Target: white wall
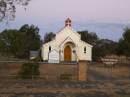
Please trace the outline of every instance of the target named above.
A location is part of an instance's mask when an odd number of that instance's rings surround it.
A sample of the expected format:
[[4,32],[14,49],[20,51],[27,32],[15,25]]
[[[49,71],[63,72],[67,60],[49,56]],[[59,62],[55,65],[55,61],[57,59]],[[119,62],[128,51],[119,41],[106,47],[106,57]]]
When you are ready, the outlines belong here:
[[[54,49],[58,51],[62,48],[63,52],[64,51],[63,48],[64,44],[63,44],[61,48],[60,46],[61,44],[65,42],[65,43],[69,41],[73,42],[75,44],[76,48],[76,52],[79,59],[77,60],[86,60],[91,61],[92,59],[92,46],[82,41],[81,40],[81,36],[70,27],[65,27],[65,28],[56,34],[56,36],[55,40],[52,41],[43,45],[42,50],[42,54],[43,60],[48,60],[49,46],[51,46],[52,50]],[[72,59],[73,61],[76,60],[74,54],[72,54]],[[64,60],[64,52],[62,54],[61,56],[61,60]],[[86,45],[86,53],[84,53],[84,48]],[[66,40],[64,39],[68,39],[68,41]],[[70,38],[67,38],[68,37]]]

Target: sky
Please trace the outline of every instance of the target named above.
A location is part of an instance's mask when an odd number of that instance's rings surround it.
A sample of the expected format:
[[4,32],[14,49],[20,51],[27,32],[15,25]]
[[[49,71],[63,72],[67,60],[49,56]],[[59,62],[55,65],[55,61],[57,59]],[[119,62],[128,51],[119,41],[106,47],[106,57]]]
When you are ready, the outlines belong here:
[[20,28],[22,25],[27,24],[33,24],[39,27],[40,29],[40,34],[42,38],[46,32],[57,32],[62,28],[64,27],[64,22],[67,17],[71,18],[73,22],[73,27],[76,31],[87,30],[91,32],[96,32],[99,37],[104,39],[107,38],[112,40],[117,41],[122,37],[123,29],[128,26],[129,28],[130,26],[130,0],[32,0],[26,8],[26,12],[24,9],[24,7],[17,5],[16,16],[15,20],[8,23],[9,24],[0,23],[0,31],[4,30],[6,28]]

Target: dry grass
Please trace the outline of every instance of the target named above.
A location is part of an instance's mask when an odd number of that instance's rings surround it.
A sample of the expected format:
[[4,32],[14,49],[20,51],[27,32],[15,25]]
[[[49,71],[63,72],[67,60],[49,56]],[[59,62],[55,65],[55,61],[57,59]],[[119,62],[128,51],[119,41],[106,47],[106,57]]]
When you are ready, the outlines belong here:
[[129,68],[130,67],[123,66],[125,67],[117,67],[113,68],[112,72],[113,76],[113,77],[117,77],[128,78],[129,76],[129,71],[130,73]]
[[95,71],[97,75],[101,75],[105,77],[111,76],[116,79],[128,79],[130,75],[130,67],[128,66],[116,66],[111,68],[111,67],[104,66],[103,64],[101,65],[96,65],[90,66],[90,71],[91,69],[94,73]]

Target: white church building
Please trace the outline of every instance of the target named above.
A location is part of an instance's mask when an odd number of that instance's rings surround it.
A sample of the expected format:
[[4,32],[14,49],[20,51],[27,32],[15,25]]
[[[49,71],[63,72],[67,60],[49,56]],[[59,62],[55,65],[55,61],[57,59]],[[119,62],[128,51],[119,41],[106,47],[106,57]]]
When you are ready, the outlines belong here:
[[42,57],[43,61],[46,61],[50,63],[69,62],[77,62],[81,60],[87,61],[91,61],[92,59],[92,45],[89,44],[81,40],[81,35],[75,31],[72,27],[72,21],[68,18],[65,22],[65,27],[63,29],[56,33],[56,34],[55,38],[51,41],[42,45]]

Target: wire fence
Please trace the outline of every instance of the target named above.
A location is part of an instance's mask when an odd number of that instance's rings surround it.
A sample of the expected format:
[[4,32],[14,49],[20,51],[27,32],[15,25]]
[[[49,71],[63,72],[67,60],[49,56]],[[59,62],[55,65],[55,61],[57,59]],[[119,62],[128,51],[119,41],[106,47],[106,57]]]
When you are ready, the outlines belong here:
[[[97,63],[92,63],[88,64],[87,77],[89,82],[90,81],[100,81],[109,80],[107,81],[116,80],[129,80],[130,78],[130,64],[117,64],[111,65],[95,62]],[[67,64],[66,62],[66,65],[62,63],[63,64],[48,64],[40,62],[39,61],[40,67],[39,65],[40,75],[39,80],[42,79],[42,80],[51,78],[53,79],[57,78],[59,79],[61,78],[70,80],[71,79],[76,80],[77,82],[78,76],[78,64]],[[19,71],[20,70],[23,63],[26,63],[24,62],[0,62],[0,80],[6,79],[9,80],[13,79],[17,80],[17,75]]]
[[100,81],[109,80],[129,80],[130,78],[130,64],[110,64],[96,63],[91,63],[90,65],[89,63],[88,74],[88,80],[102,80]]

